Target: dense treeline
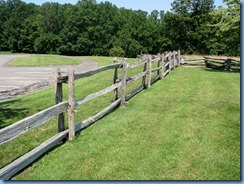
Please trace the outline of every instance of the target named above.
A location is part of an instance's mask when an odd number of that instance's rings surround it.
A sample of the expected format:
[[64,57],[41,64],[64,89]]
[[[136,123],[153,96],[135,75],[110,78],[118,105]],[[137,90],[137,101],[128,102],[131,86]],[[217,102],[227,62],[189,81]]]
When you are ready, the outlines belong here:
[[104,55],[134,57],[138,54],[143,53],[148,53],[155,54],[162,51],[179,49],[184,53],[210,54],[221,55],[240,55],[240,1],[236,0],[224,0],[227,4],[227,8],[220,7],[215,9],[213,0],[175,0],[172,4],[172,8],[171,12],[167,12],[154,10],[150,13],[140,10],[136,11],[129,9],[119,8],[108,2],[102,2],[98,4],[95,0],[79,0],[75,5],[69,4],[49,3],[45,3],[40,6],[32,3],[28,4],[20,0],[0,0],[0,51],[9,50],[13,52],[40,53],[51,53],[67,55]]

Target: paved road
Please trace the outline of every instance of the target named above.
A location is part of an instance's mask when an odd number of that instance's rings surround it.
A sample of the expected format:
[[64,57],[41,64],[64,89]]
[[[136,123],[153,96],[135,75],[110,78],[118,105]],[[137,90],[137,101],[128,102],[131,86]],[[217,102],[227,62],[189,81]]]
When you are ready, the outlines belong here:
[[[26,55],[20,54],[22,55],[16,54],[18,55],[0,55],[0,99],[2,99],[7,98],[2,96],[10,96],[6,94],[8,93],[12,93],[12,95],[21,93],[17,91],[23,91],[21,92],[22,94],[25,89],[27,93],[30,86],[36,85],[40,85],[36,88],[42,88],[48,85],[53,84],[55,80],[54,78],[56,69],[61,67],[61,71],[66,71],[70,68],[74,68],[76,72],[87,71],[93,69],[98,68],[98,63],[84,59],[85,58],[80,58],[84,63],[80,65],[58,66],[33,67],[13,67],[7,66],[8,63],[17,58],[32,56],[30,55]],[[43,85],[40,87],[41,82]]]

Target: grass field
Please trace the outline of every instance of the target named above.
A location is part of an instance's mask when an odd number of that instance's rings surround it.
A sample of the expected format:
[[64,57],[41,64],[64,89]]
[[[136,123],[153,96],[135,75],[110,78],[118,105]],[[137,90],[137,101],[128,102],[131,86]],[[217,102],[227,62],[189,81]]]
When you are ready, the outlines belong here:
[[[240,73],[221,72],[203,68],[178,68],[162,81],[155,83],[152,88],[144,91],[129,101],[126,108],[120,108],[88,128],[78,134],[75,140],[67,143],[51,151],[23,172],[13,178],[17,180],[240,180]],[[54,100],[54,88],[1,103],[0,121],[4,126],[52,105]],[[57,132],[57,126],[55,120],[35,130],[23,135],[11,142],[1,146],[0,157],[0,168],[42,142]],[[109,71],[101,74],[77,81],[75,85],[76,99],[103,88],[111,84],[113,72]],[[87,118],[110,104],[113,97],[112,93],[93,101],[77,109],[76,118],[77,122]],[[103,65],[111,63],[112,58],[93,58],[101,61]],[[66,93],[64,98],[68,98]]]
[[14,54],[9,51],[0,51],[0,55],[3,54]]
[[13,61],[8,65],[13,66],[45,66],[62,65],[71,65],[80,64],[84,63],[77,57],[64,56],[54,55],[32,55],[34,56],[30,56],[22,58],[18,58]]

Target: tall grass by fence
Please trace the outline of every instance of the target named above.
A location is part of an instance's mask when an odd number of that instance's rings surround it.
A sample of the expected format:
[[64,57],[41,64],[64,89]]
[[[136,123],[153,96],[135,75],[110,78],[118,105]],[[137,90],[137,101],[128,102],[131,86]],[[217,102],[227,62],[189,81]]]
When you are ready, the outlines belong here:
[[[164,79],[169,74],[180,65],[180,51],[175,51],[171,52],[168,52],[154,56],[148,55],[142,61],[135,63],[128,63],[126,59],[119,61],[115,59],[113,64],[90,71],[81,73],[74,73],[74,70],[69,70],[68,74],[66,73],[62,73],[57,69],[56,76],[56,90],[55,97],[56,105],[42,111],[34,115],[19,121],[11,125],[0,130],[0,144],[3,144],[16,138],[20,135],[30,130],[47,122],[57,116],[58,126],[58,134],[52,137],[48,140],[24,155],[14,161],[0,170],[0,179],[7,180],[33,162],[49,150],[58,145],[62,141],[68,138],[71,140],[75,138],[75,133],[85,128],[103,117],[119,106],[124,107],[128,100],[143,90],[151,87],[153,83],[160,79]],[[114,70],[113,81],[112,85],[95,93],[93,93],[76,101],[74,99],[75,94],[74,89],[75,80],[91,76],[107,70]],[[75,123],[75,107],[80,106],[96,98],[108,93],[113,91],[113,102],[107,107],[93,116],[79,123]],[[127,93],[126,90],[127,85],[140,79],[141,79],[140,86]],[[68,89],[69,91],[68,100],[64,101],[63,96],[63,84],[68,83]],[[142,72],[133,76],[129,76],[130,69],[142,67]],[[68,110],[68,129],[65,129],[65,117],[64,113]]]

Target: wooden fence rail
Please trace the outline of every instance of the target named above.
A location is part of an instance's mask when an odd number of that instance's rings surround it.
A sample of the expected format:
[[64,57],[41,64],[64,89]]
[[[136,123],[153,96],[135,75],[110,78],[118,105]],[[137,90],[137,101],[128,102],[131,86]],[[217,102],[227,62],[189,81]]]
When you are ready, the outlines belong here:
[[226,58],[220,58],[204,57],[205,58],[200,58],[188,60],[185,61],[184,64],[192,66],[204,66],[210,68],[217,69],[221,69],[229,71],[240,71],[240,61],[234,60],[236,59]]
[[59,104],[42,111],[32,116],[28,117],[13,124],[2,129],[0,129],[0,144],[3,144],[16,138],[20,135],[32,129],[45,123],[50,120],[55,116],[59,114],[68,110],[68,104],[67,102],[63,102]]
[[[60,142],[68,137],[71,141],[75,137],[75,133],[94,123],[106,115],[119,106],[125,106],[127,101],[146,88],[150,88],[153,83],[160,79],[164,79],[165,76],[171,73],[176,67],[180,66],[180,51],[160,54],[155,56],[147,55],[142,61],[134,63],[128,63],[126,59],[122,61],[115,60],[114,64],[101,67],[91,71],[79,73],[75,73],[74,70],[69,70],[67,74],[61,73],[59,69],[56,72],[56,88],[55,99],[56,105],[40,112],[30,117],[24,119],[18,122],[0,130],[0,144],[3,144],[15,138],[29,130],[49,121],[54,117],[57,116],[58,131],[59,133],[40,145],[0,170],[0,179],[7,180],[33,162],[52,148],[61,143]],[[74,99],[75,95],[74,90],[75,79],[85,78],[107,70],[114,70],[113,83],[112,85],[95,93],[90,94],[76,101]],[[75,107],[82,105],[87,102],[106,94],[113,91],[114,91],[114,101],[107,107],[93,116],[79,123],[75,124]],[[141,79],[141,85],[137,88],[127,93],[126,86],[131,83],[136,81]],[[128,70],[143,66],[142,72],[130,77],[128,75]],[[68,87],[69,93],[67,101],[63,101],[63,84],[68,82]],[[65,119],[64,114],[67,110],[68,114],[68,129],[65,130]],[[122,75],[121,79],[118,78],[118,70],[121,70]],[[153,63],[157,63],[157,67],[153,68]],[[156,72],[156,76],[151,75]]]

